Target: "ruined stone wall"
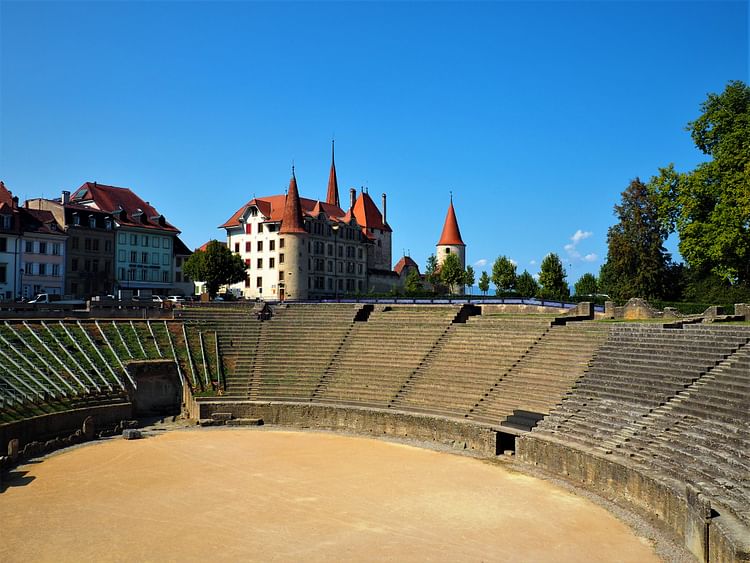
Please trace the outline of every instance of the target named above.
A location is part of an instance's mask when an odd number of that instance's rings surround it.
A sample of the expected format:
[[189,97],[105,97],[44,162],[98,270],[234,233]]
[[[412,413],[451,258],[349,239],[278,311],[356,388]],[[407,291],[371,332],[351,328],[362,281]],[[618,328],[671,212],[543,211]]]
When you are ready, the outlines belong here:
[[463,450],[469,450],[485,456],[494,456],[497,452],[497,433],[492,429],[474,424],[424,415],[402,413],[373,409],[303,403],[280,403],[216,400],[198,398],[196,402],[200,419],[210,419],[215,413],[230,413],[235,418],[261,418],[265,424],[329,430],[341,430],[370,435],[399,437],[431,442]]
[[134,417],[179,414],[182,401],[182,387],[175,362],[171,360],[144,360],[142,361],[131,361],[126,364],[126,369],[136,383],[136,388],[128,388],[128,394],[133,406]]
[[638,469],[630,466],[623,460],[614,460],[598,454],[570,447],[560,442],[537,438],[531,435],[526,435],[517,441],[517,461],[532,465],[577,484],[582,485],[608,497],[614,497],[625,502],[650,518],[654,518],[682,539],[686,547],[701,561],[721,561],[750,562],[750,542],[745,528],[729,513],[713,519],[710,502],[695,488],[666,478],[658,479],[645,474]]

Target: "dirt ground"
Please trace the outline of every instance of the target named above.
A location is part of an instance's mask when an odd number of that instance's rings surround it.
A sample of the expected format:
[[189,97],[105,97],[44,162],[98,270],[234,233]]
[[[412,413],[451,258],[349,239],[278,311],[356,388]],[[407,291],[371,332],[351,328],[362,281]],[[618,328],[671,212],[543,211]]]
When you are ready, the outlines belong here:
[[650,544],[599,506],[546,482],[474,459],[377,440],[322,433],[223,429],[175,431],[132,441],[116,439],[67,450],[13,470],[0,495],[0,561],[368,561],[611,561],[644,563],[658,560]]

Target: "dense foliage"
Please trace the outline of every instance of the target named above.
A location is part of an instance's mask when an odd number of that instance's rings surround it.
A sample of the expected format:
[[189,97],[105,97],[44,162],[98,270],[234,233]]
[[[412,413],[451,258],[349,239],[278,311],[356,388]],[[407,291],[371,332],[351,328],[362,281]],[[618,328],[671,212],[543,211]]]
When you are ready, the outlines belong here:
[[466,275],[459,258],[457,254],[452,253],[447,255],[440,266],[439,273],[441,282],[450,288],[451,293],[457,293],[459,289],[462,289]]
[[590,273],[584,273],[574,285],[574,289],[576,297],[589,296],[593,296],[599,293],[599,289],[597,277]]
[[540,285],[539,296],[545,299],[558,299],[563,300],[569,297],[569,289],[566,280],[567,275],[560,259],[558,255],[554,253],[549,253],[543,260],[540,267],[539,284]]
[[233,254],[225,244],[214,240],[208,243],[205,251],[198,250],[187,259],[183,267],[184,273],[191,279],[205,282],[209,296],[214,297],[221,285],[236,283],[245,279],[246,275],[245,266],[238,254]]
[[539,292],[539,285],[532,275],[525,269],[516,279],[516,292],[522,297],[527,297],[529,298],[537,296]]
[[503,255],[497,258],[493,265],[492,274],[491,279],[496,288],[497,295],[515,290],[516,284],[516,265],[507,257]]
[[486,295],[489,290],[490,284],[490,278],[486,271],[482,271],[479,281],[478,286],[483,295]]

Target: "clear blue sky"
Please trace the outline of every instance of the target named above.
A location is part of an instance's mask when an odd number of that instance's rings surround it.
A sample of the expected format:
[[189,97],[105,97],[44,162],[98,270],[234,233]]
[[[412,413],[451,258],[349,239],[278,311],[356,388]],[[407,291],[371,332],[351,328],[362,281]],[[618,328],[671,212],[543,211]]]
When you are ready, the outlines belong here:
[[632,177],[647,178],[672,161],[684,171],[702,160],[683,127],[696,116],[707,93],[722,91],[728,79],[748,80],[748,3],[715,1],[398,3],[394,2],[269,3],[249,2],[7,2],[0,2],[0,176],[19,197],[55,196],[88,180],[132,188],[182,230],[185,242],[192,247],[224,234],[215,228],[251,197],[284,192],[294,160],[302,196],[324,199],[330,159],[330,138],[335,135],[341,197],[346,201],[349,187],[367,186],[377,203],[383,191],[389,195],[388,219],[394,230],[394,263],[405,249],[423,266],[438,238],[452,191],[468,259],[479,273],[503,253],[534,274],[546,253],[560,253],[572,283],[585,271],[597,272],[606,254],[606,231],[613,222],[612,208]]

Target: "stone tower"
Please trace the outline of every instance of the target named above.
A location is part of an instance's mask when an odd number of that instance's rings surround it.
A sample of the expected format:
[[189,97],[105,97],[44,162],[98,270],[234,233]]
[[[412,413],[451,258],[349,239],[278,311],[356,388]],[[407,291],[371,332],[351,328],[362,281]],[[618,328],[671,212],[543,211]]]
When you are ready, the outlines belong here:
[[466,265],[465,260],[465,246],[461,236],[451,196],[450,202],[444,225],[441,236],[437,245],[437,257],[438,265],[442,264],[446,257],[451,253],[457,254],[462,268],[465,269]]
[[299,300],[308,298],[308,258],[307,233],[304,227],[301,203],[293,168],[292,175],[286,197],[281,226],[279,230],[279,246],[284,255],[283,270],[283,293],[279,298]]

